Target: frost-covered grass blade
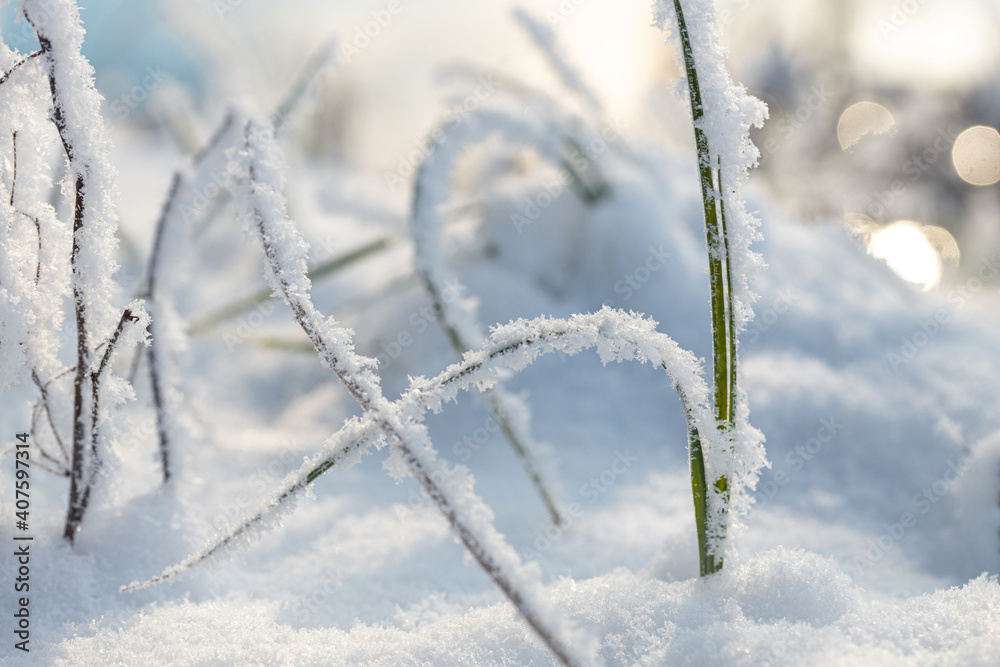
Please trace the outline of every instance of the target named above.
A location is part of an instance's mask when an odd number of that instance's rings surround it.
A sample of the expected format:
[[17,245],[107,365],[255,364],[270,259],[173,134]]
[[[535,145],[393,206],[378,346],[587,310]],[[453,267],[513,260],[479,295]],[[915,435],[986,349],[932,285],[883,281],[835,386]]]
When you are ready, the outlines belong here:
[[[687,19],[682,0],[658,0],[656,17],[660,26],[676,25],[675,47],[684,64],[696,146],[706,234],[710,288],[715,416],[728,455],[739,461],[763,460],[759,445],[760,435],[746,423],[745,400],[741,406],[738,379],[737,334],[751,315],[750,304],[753,298],[747,286],[748,271],[760,262],[758,257],[748,249],[749,243],[756,238],[756,220],[746,212],[738,187],[746,177],[746,170],[756,162],[757,153],[747,135],[748,126],[762,123],[766,110],[731,82],[724,66],[724,53],[719,45],[713,4],[705,0],[691,0]],[[712,534],[724,535],[732,492],[731,473],[722,473],[710,481],[702,475],[704,451],[691,451],[691,472],[697,518],[711,517],[705,504],[719,504],[722,522],[719,526],[698,525],[701,572],[703,576],[719,571],[723,565],[722,546],[711,539]],[[726,196],[737,215],[727,217]],[[747,438],[742,447],[736,445],[743,433]],[[707,96],[703,95],[703,82],[707,81]],[[730,239],[739,231],[738,244]]]

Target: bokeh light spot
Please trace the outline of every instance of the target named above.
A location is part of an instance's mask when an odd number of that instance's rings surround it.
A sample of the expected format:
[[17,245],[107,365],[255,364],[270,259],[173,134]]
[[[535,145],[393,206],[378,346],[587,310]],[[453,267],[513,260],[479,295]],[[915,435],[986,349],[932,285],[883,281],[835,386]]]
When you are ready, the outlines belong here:
[[863,137],[868,134],[880,134],[890,131],[895,125],[894,119],[890,112],[883,106],[874,102],[862,101],[851,106],[844,111],[839,120],[837,130],[838,139],[843,150],[847,150],[855,145]]
[[952,150],[953,163],[959,176],[971,184],[985,186],[1000,181],[1000,135],[995,128],[984,126],[974,126],[963,131],[956,140]]

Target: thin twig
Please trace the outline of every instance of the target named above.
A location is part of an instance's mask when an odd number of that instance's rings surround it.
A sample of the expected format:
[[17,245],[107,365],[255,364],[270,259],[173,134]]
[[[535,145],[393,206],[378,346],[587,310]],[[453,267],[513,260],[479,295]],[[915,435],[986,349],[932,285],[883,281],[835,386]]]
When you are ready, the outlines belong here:
[[70,458],[59,433],[52,415],[49,400],[47,389],[48,383],[42,384],[35,368],[32,371],[32,378],[40,392],[42,404],[46,413],[47,419],[53,434],[66,462],[68,462]]
[[61,379],[67,375],[74,373],[76,369],[76,364],[65,368],[58,373],[45,383],[46,387],[53,382],[57,380]]
[[84,384],[90,359],[87,337],[86,300],[81,288],[82,280],[79,263],[80,243],[85,219],[86,205],[84,195],[86,185],[85,174],[87,170],[77,163],[72,138],[67,131],[65,113],[59,93],[55,70],[56,64],[52,52],[52,43],[30,16],[26,7],[24,13],[26,19],[35,31],[41,47],[40,53],[45,56],[52,104],[52,118],[60,137],[72,171],[76,172],[73,235],[71,266],[74,277],[73,293],[77,334],[77,361],[74,382],[72,469],[69,504],[63,537],[72,544],[86,510],[88,494],[86,493],[83,475],[85,452],[86,423],[84,419]]
[[[411,228],[415,244],[417,271],[432,302],[432,309],[438,322],[458,356],[475,347],[475,342],[467,327],[460,327],[447,304],[441,285],[443,281],[440,267],[430,267],[427,258],[433,246],[439,242],[440,226],[427,218],[434,215],[434,207],[425,203],[429,197],[424,183],[433,167],[435,152],[431,151],[421,163],[414,181],[411,209]],[[482,395],[488,411],[511,446],[540,497],[554,524],[558,527],[562,521],[558,507],[540,471],[531,446],[533,438],[528,427],[513,420],[503,403],[514,400],[499,383]]]
[[55,469],[39,461],[33,461],[32,464],[46,471],[59,477],[69,477],[71,473],[67,470],[63,469]]
[[13,73],[13,72],[17,70],[32,59],[42,54],[42,50],[38,50],[24,57],[16,63],[0,77],[0,85],[6,82]]
[[38,241],[38,251],[36,265],[35,285],[39,285],[42,259],[42,235],[40,221],[38,217],[34,217],[22,211],[16,211],[33,222],[36,230]]
[[134,386],[140,363],[143,356],[147,348],[141,347],[136,352],[132,360],[127,377],[129,383]]
[[32,413],[30,423],[30,432],[34,439],[33,444],[44,459],[47,459],[58,465],[65,470],[66,461],[60,461],[53,456],[41,445],[41,441],[39,437],[38,420],[39,414],[44,410],[40,400],[32,406]]
[[[171,478],[169,437],[163,397],[159,360],[159,337],[155,331],[158,323],[156,281],[157,271],[161,255],[166,227],[183,180],[182,172],[178,170],[174,175],[170,189],[156,226],[153,248],[149,265],[145,294],[148,307],[154,314],[148,325],[151,343],[147,351],[149,358],[149,372],[157,427],[158,443],[163,483],[167,484]],[[227,122],[223,124],[223,128],[228,126],[230,116],[227,116]]]
[[[384,399],[379,396],[347,367],[333,346],[326,341],[315,319],[316,312],[307,293],[303,294],[293,288],[287,281],[288,273],[279,256],[258,201],[252,201],[257,230],[276,284],[297,321],[313,343],[320,357],[337,376],[366,413],[371,417],[407,463],[411,473],[448,521],[452,530],[487,574],[515,606],[525,620],[564,666],[577,663],[572,657],[572,647],[564,646],[561,640],[541,618],[526,604],[522,593],[481,541],[458,514],[453,503],[445,494],[403,433],[403,425],[398,415],[386,406]],[[248,123],[246,130],[246,148],[251,157],[249,168],[249,179],[252,200],[258,187],[250,140],[252,125]]]
[[235,121],[236,115],[234,111],[230,109],[227,113],[222,122],[210,138],[201,149],[192,157],[192,166],[197,170],[221,145],[223,139],[232,127]]
[[[455,385],[461,390],[476,389],[483,380],[495,379],[497,371],[503,368],[524,368],[523,359],[531,359],[559,351],[573,352],[598,346],[602,338],[616,345],[629,344],[630,338],[612,337],[608,329],[597,322],[575,327],[572,322],[550,322],[542,318],[530,324],[534,333],[521,339],[500,343],[493,336],[482,352],[465,358],[415,389],[412,385],[394,405],[398,414],[419,415],[439,405],[445,392]],[[122,591],[134,591],[181,575],[189,569],[219,553],[230,544],[251,539],[254,529],[281,509],[322,475],[343,462],[356,460],[359,454],[365,454],[377,438],[382,427],[375,414],[368,413],[355,425],[343,428],[328,441],[327,454],[304,465],[296,475],[288,480],[278,494],[263,507],[227,533],[216,539],[204,550],[167,569],[153,578],[123,586]],[[699,428],[713,429],[714,420],[710,411],[704,407],[709,392],[700,373],[684,369],[685,362],[678,361],[674,352],[666,352],[659,364],[672,380],[684,409],[690,451],[701,451]],[[521,360],[510,359],[515,352],[524,355]],[[670,339],[664,334],[656,334],[665,343]]]
[[101,460],[98,448],[98,426],[100,403],[100,383],[103,375],[114,352],[116,345],[127,322],[133,322],[139,319],[132,314],[131,310],[126,308],[123,312],[113,333],[106,345],[104,354],[97,369],[91,373],[91,449],[92,461],[88,475],[87,488],[88,494],[96,481],[101,465]]
[[[158,444],[164,485],[171,479],[169,418],[165,403],[165,392],[162,363],[164,351],[159,347],[160,339],[156,332],[159,313],[157,306],[162,300],[157,291],[158,273],[163,254],[164,242],[167,228],[174,216],[174,211],[181,193],[188,184],[181,169],[173,174],[172,182],[155,228],[153,249],[149,260],[145,294],[148,309],[153,316],[149,324],[150,344],[147,351],[153,403],[156,416]],[[273,130],[278,133],[306,96],[310,83],[327,64],[334,50],[331,44],[324,47],[307,69],[297,85],[279,106],[273,118]],[[234,124],[237,114],[230,110],[205,146],[191,158],[191,167],[194,174],[223,148],[223,140]]]
[[57,465],[59,469],[54,469],[50,467],[42,461],[35,461],[35,464],[46,471],[59,476],[66,477],[70,474],[65,461],[60,461],[50,455],[40,443],[37,421],[39,412],[43,409],[40,402],[36,402],[32,409],[31,424],[30,431],[32,438],[33,445],[41,455],[43,459],[47,459]]
[[17,132],[16,130],[12,132],[13,169],[9,204],[11,208],[14,208],[15,200],[15,193],[17,177],[17,146],[16,142],[17,136]]
[[[34,223],[36,229],[38,241],[38,252],[36,266],[35,285],[39,284],[42,258],[42,237],[40,221],[38,217],[34,217],[22,211],[18,211],[22,216],[26,217]],[[11,208],[15,208],[15,194],[17,179],[17,131],[12,131],[13,169],[9,204]]]

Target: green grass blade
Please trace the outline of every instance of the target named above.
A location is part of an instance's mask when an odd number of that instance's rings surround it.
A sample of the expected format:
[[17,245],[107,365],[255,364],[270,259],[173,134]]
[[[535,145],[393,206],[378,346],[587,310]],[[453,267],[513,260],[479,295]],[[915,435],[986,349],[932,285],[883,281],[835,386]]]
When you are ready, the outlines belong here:
[[[736,379],[735,370],[735,329],[733,325],[732,294],[727,240],[724,229],[725,222],[720,195],[721,187],[716,188],[716,179],[722,177],[712,157],[707,135],[701,124],[704,117],[704,109],[693,51],[680,0],[674,0],[675,9],[689,91],[702,194],[710,279],[715,413],[720,428],[727,436],[732,433]],[[716,551],[710,543],[712,532],[708,523],[711,519],[707,511],[707,498],[698,496],[700,489],[705,489],[704,457],[699,439],[692,439],[692,487],[695,495],[696,517],[698,524],[699,546],[703,576],[721,570],[723,560],[712,555]],[[722,475],[712,484],[725,508],[728,504],[728,480]],[[705,504],[699,512],[699,503]],[[695,479],[700,473],[702,480]]]
[[[231,303],[204,317],[191,324],[188,330],[188,335],[202,335],[224,322],[236,317],[257,305],[267,301],[272,296],[272,290],[268,288],[263,288],[253,294]],[[309,271],[307,275],[310,280],[314,282],[348,267],[370,256],[388,248],[393,242],[392,237],[382,237],[355,250],[322,263]]]

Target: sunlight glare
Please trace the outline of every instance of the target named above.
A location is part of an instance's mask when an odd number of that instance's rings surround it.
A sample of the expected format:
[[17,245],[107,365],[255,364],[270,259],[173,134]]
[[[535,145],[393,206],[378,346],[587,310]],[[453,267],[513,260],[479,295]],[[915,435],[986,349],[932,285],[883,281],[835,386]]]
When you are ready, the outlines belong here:
[[938,253],[919,224],[908,221],[897,221],[881,229],[873,235],[868,246],[869,253],[875,257],[883,260],[904,280],[921,285],[924,291],[934,288],[940,281],[943,271],[942,261]]

